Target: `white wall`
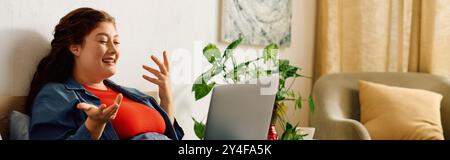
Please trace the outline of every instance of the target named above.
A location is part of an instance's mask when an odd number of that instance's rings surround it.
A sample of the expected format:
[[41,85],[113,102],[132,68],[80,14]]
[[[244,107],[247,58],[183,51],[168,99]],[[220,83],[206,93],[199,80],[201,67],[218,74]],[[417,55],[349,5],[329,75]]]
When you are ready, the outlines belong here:
[[[104,10],[116,17],[118,30],[121,38],[121,57],[118,68],[118,72],[112,79],[122,85],[134,87],[144,91],[156,90],[155,86],[141,79],[141,75],[145,72],[141,68],[141,64],[150,64],[149,57],[152,53],[161,56],[161,51],[166,50],[172,53],[171,57],[172,69],[177,73],[173,73],[172,80],[177,83],[173,87],[177,119],[186,131],[185,139],[195,139],[191,117],[202,118],[207,114],[208,98],[198,102],[194,102],[191,92],[191,84],[194,78],[201,73],[202,66],[206,66],[206,62],[201,55],[201,47],[208,42],[219,43],[221,47],[227,45],[219,42],[220,8],[220,0],[132,0],[126,1],[112,0],[86,0],[72,1],[50,0],[0,0],[0,95],[26,95],[28,86],[32,75],[39,60],[48,52],[53,30],[60,18],[73,9],[86,6]],[[293,64],[304,68],[303,73],[307,75],[312,75],[314,39],[315,0],[293,0],[292,46],[282,50],[282,58],[289,58]],[[300,80],[293,86],[307,97],[311,88],[311,81],[305,80]],[[302,110],[301,112],[290,114],[292,120],[301,121],[305,125],[309,124],[308,110]],[[183,73],[175,71],[183,69]],[[251,46],[242,46],[247,49]]]
[[[315,37],[316,15],[316,0],[293,0],[293,5],[292,38],[292,42],[291,47],[283,51],[281,58],[290,59],[292,64],[303,68],[302,73],[307,76],[313,76],[313,65]],[[307,104],[304,104],[304,108],[299,111],[295,112],[292,108],[293,104],[291,103],[290,111],[287,113],[291,113],[289,116],[290,121],[295,123],[299,121],[301,126],[309,126],[309,109]],[[312,80],[299,78],[301,79],[297,79],[293,86],[295,88],[301,93],[304,98],[308,97],[311,92],[312,86]]]

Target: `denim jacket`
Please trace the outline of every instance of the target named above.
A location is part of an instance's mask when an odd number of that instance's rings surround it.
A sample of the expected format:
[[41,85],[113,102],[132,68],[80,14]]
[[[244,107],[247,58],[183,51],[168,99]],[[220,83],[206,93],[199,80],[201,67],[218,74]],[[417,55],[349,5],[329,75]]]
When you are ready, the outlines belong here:
[[[31,110],[30,139],[80,140],[90,140],[92,139],[84,123],[87,117],[87,115],[83,111],[76,108],[77,104],[82,102],[98,106],[101,104],[99,98],[98,98],[88,91],[79,83],[73,79],[70,78],[63,83],[50,83],[45,85],[40,91],[35,98]],[[164,135],[173,140],[181,140],[185,133],[176,121],[172,124],[167,114],[157,103],[155,99],[135,89],[120,86],[109,80],[105,80],[104,82],[108,87],[121,93],[130,99],[156,109],[162,116],[165,122],[166,128]],[[102,140],[117,140],[119,139],[110,121],[108,122],[100,138]]]

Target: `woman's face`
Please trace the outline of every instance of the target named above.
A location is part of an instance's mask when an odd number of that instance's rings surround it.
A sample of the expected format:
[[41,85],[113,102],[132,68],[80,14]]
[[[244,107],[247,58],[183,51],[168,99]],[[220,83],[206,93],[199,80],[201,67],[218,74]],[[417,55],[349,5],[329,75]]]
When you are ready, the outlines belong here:
[[120,53],[119,48],[119,38],[115,27],[112,23],[106,22],[102,22],[90,33],[85,37],[83,45],[75,45],[71,46],[71,50],[75,57],[75,67],[77,74],[81,73],[92,78],[95,78],[95,80],[103,80],[110,77],[115,74],[116,70],[116,65],[119,58]]

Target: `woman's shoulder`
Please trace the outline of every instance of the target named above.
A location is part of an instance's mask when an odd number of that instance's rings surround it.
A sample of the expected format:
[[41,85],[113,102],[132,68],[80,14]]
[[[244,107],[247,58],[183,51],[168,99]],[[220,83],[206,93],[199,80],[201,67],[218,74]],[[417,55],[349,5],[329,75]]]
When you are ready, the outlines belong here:
[[38,115],[37,117],[42,117],[42,113],[56,113],[54,115],[65,114],[74,109],[73,106],[78,103],[78,99],[75,93],[67,89],[63,83],[49,83],[44,85],[37,95],[33,101],[31,112],[33,116],[36,119],[36,115]]
[[63,83],[49,83],[45,84],[42,88],[41,91],[57,91],[65,89],[65,87]]
[[43,93],[43,94],[47,93],[56,94],[60,94],[64,93],[68,91],[66,87],[63,83],[49,83],[45,85],[44,85],[40,91],[39,93]]
[[67,89],[66,85],[63,83],[49,83],[45,85],[44,85],[36,96],[35,101],[38,101],[43,98],[48,99],[62,101],[71,101],[69,100],[74,99],[77,97],[71,91]]

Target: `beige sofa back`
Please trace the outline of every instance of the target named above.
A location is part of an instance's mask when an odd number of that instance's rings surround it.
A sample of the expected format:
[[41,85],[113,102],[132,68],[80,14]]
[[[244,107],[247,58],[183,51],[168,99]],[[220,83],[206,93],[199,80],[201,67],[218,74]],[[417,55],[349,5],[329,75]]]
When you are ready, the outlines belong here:
[[9,116],[12,111],[15,110],[22,112],[24,112],[25,108],[24,106],[25,106],[26,97],[24,96],[0,96],[0,133],[2,136],[2,137],[6,139],[8,134],[9,122]]

